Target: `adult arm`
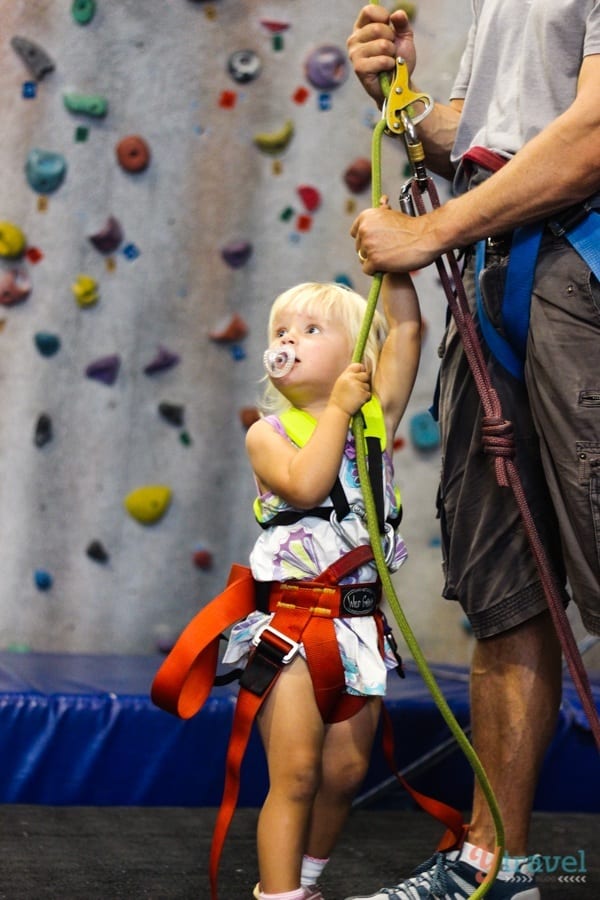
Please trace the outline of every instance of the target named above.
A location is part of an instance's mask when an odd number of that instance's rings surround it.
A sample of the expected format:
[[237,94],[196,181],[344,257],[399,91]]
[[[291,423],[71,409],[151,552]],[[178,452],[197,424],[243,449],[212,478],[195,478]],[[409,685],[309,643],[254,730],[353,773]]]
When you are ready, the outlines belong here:
[[600,169],[597,162],[600,155],[600,55],[591,55],[583,59],[579,77],[576,97],[571,106],[524,146],[504,167],[476,188],[424,216],[414,218],[387,209],[367,209],[355,220],[351,232],[362,255],[368,256],[362,268],[368,275],[378,271],[409,271],[429,264],[442,253],[454,248],[466,246],[488,235],[506,232],[517,226],[544,218],[557,211],[581,201],[600,190]]

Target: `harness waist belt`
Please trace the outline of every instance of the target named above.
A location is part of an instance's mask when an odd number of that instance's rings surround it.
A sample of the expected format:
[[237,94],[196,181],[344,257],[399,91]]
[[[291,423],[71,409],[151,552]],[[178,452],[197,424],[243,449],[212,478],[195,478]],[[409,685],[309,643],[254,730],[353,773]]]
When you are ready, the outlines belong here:
[[310,581],[293,581],[289,582],[256,582],[257,608],[265,612],[275,613],[284,609],[298,608],[311,611],[313,616],[330,618],[343,617],[357,617],[373,615],[381,601],[381,585],[379,581],[367,583],[335,585],[331,585]]

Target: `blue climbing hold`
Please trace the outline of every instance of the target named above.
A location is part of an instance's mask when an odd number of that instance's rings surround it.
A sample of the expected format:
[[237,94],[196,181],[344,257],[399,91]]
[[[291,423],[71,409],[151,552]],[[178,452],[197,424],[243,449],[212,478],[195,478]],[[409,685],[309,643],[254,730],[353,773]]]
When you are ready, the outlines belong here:
[[47,591],[51,589],[53,584],[53,577],[48,571],[41,569],[37,569],[34,573],[34,583],[38,590],[43,591]]
[[428,411],[414,414],[410,420],[409,427],[410,437],[417,450],[428,451],[436,449],[439,445],[440,441],[439,426]]
[[46,194],[55,191],[63,182],[66,174],[67,166],[65,157],[61,154],[39,149],[32,149],[27,158],[25,170],[27,181],[33,190],[41,194]]
[[45,357],[50,357],[56,354],[60,348],[61,344],[60,339],[57,335],[47,332],[36,332],[34,339],[37,348],[40,354]]

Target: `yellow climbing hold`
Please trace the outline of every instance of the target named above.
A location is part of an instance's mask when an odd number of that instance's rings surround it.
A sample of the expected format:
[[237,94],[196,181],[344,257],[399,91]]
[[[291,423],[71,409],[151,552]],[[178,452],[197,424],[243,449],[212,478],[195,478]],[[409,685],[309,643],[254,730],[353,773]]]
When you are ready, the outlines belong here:
[[0,221],[0,257],[14,258],[19,257],[23,254],[26,246],[26,238],[22,230],[16,225],[7,221]]
[[72,291],[79,306],[82,307],[88,307],[94,305],[99,299],[98,283],[93,277],[84,274],[80,274],[72,286]]
[[156,523],[164,515],[168,508],[172,497],[172,491],[168,486],[160,485],[146,485],[134,489],[124,500],[124,505],[128,513],[139,522],[147,525]]

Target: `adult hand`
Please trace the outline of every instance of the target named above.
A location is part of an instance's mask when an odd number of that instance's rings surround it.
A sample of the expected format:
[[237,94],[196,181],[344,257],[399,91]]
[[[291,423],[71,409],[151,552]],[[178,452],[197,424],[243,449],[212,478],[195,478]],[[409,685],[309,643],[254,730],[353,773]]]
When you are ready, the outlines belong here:
[[409,272],[423,267],[429,264],[449,248],[443,245],[436,226],[441,211],[437,210],[426,215],[415,217],[382,206],[363,210],[352,225],[351,234],[355,239],[355,246],[365,274],[371,275],[377,272]]
[[396,57],[401,56],[406,60],[409,71],[412,75],[416,62],[416,53],[413,34],[407,14],[401,9],[391,14],[382,6],[372,4],[362,8],[354,25],[353,30],[347,41],[348,54],[356,74],[366,91],[377,103],[381,109],[384,98],[378,76],[383,72],[394,73]]

